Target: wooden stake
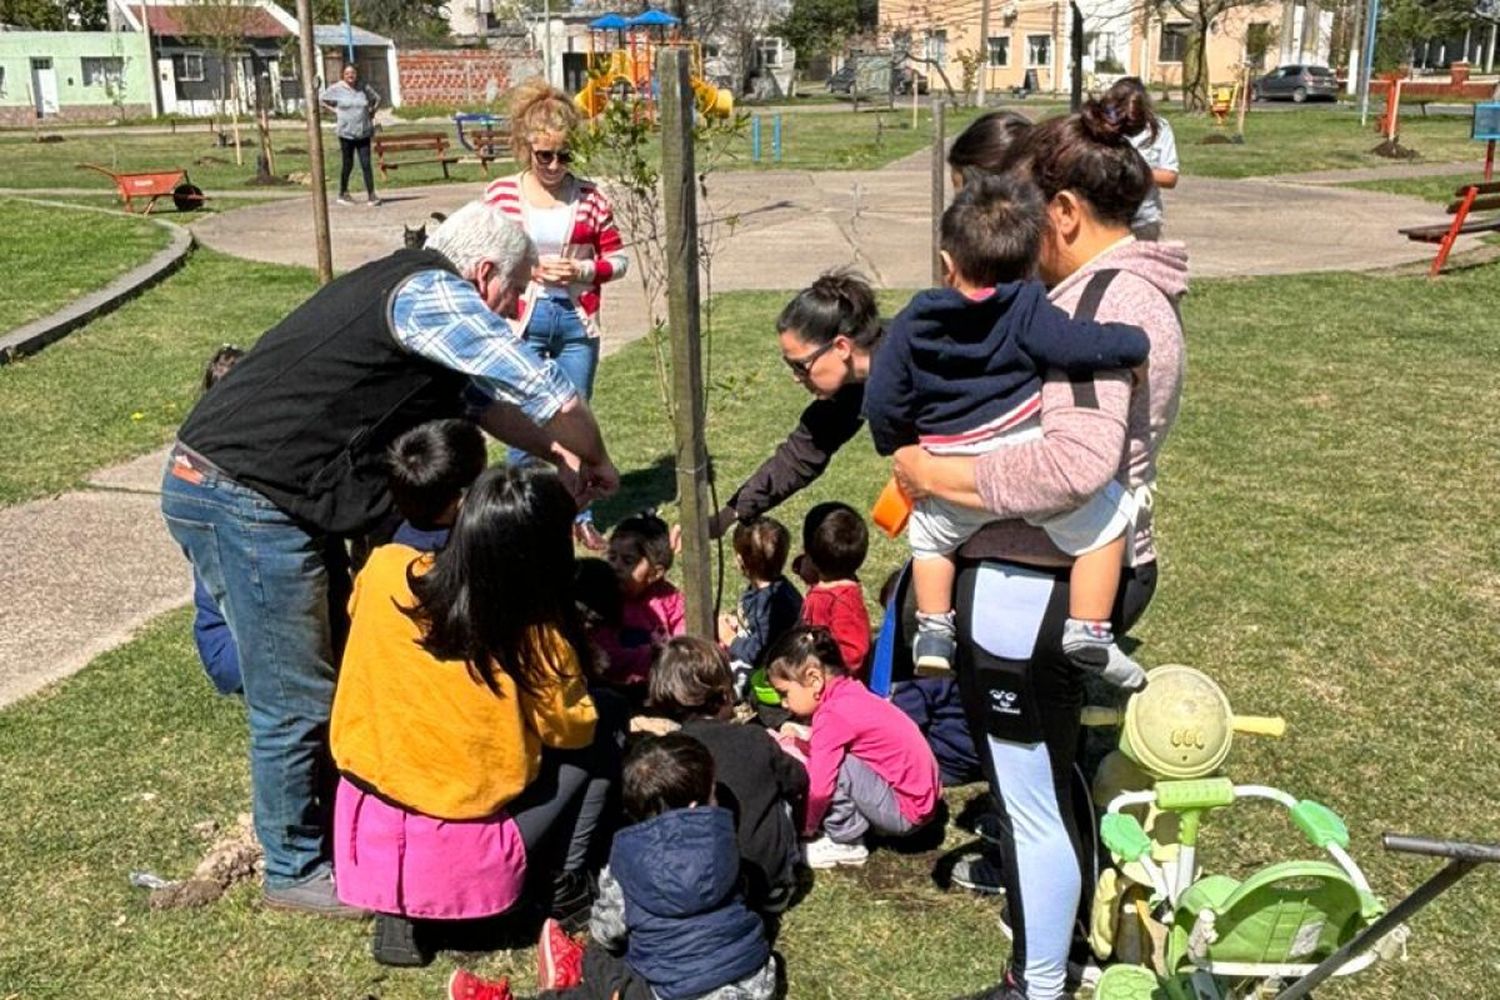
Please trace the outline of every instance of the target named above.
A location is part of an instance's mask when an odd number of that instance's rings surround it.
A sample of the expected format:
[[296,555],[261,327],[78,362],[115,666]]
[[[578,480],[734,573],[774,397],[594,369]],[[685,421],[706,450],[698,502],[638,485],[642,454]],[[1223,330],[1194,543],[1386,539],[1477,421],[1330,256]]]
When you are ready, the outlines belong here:
[[661,88],[662,178],[667,240],[668,315],[672,349],[672,373],[675,410],[675,464],[681,515],[682,541],[681,564],[687,632],[713,641],[715,632],[709,560],[709,518],[707,456],[701,351],[698,231],[693,140],[694,110],[688,51],[674,47],[659,50],[654,71]]
[[941,286],[943,272],[939,246],[941,221],[945,206],[946,153],[945,130],[945,103],[940,99],[934,97],[932,111],[933,135],[931,169],[931,202],[932,224],[931,240],[932,286]]
[[308,137],[309,166],[317,256],[317,272],[320,283],[325,284],[332,280],[333,275],[322,137],[320,125],[315,52],[314,25],[310,0],[297,0],[304,107]]

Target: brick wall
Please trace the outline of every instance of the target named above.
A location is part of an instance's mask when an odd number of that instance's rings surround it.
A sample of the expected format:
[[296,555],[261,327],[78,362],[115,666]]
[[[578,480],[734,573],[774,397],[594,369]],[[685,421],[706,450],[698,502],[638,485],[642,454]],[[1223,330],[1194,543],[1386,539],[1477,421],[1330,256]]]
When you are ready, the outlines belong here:
[[27,105],[12,105],[0,106],[0,127],[30,127],[34,125],[44,131],[55,124],[88,121],[108,121],[122,116],[131,118],[148,117],[152,115],[152,108],[147,104],[127,104],[117,107],[113,104],[68,106],[61,107],[60,113],[37,120],[33,106]]
[[503,94],[522,79],[541,73],[541,60],[481,49],[465,50],[441,50],[401,49],[397,55],[402,104],[439,104],[452,105],[481,103]]

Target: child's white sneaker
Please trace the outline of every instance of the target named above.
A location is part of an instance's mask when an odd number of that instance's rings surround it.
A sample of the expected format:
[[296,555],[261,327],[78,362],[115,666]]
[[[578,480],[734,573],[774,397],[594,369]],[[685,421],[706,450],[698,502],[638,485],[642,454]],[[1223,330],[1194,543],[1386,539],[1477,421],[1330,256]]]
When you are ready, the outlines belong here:
[[862,842],[846,843],[835,842],[825,835],[804,844],[804,859],[809,868],[822,870],[831,869],[838,866],[862,866],[867,862],[869,852]]

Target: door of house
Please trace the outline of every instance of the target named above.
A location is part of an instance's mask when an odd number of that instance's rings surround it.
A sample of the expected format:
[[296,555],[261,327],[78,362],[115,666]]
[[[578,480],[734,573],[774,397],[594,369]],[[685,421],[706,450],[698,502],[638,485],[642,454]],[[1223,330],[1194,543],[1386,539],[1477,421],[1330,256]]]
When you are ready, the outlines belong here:
[[176,76],[172,57],[157,59],[157,85],[161,103],[161,110],[163,114],[174,114],[178,109]]
[[32,80],[32,90],[35,109],[37,116],[56,115],[59,111],[58,94],[56,77],[52,58],[34,58],[30,61]]

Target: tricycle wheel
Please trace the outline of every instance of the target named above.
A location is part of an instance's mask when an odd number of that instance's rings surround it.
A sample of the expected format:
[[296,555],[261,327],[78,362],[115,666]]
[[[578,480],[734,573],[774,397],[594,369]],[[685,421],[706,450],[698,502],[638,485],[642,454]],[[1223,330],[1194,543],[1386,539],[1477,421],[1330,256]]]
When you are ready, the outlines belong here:
[[201,207],[205,197],[203,191],[195,185],[185,182],[175,187],[172,192],[173,202],[178,211],[194,211]]

